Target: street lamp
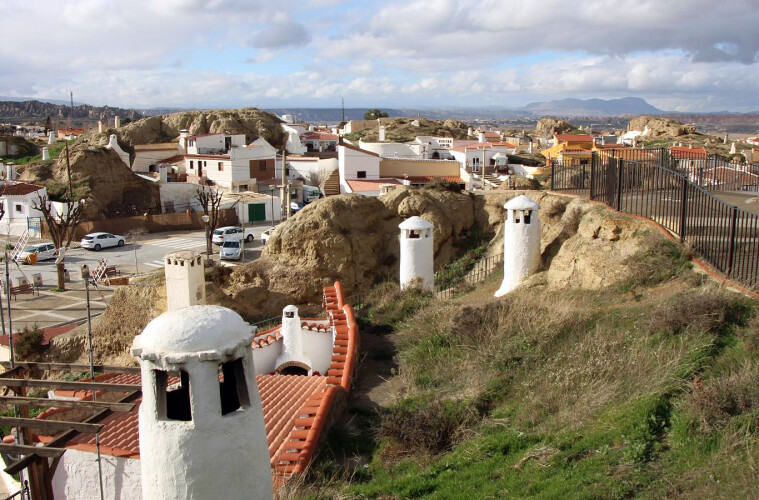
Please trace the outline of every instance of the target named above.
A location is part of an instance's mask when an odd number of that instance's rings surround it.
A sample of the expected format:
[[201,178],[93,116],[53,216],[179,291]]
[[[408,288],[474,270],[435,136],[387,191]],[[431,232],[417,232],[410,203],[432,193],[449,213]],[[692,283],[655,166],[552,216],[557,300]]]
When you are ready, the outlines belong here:
[[270,186],[270,192],[271,212],[271,223],[272,229],[274,226],[274,198],[273,194],[276,188],[274,186]]
[[240,263],[244,263],[245,239],[245,233],[243,221],[244,217],[244,212],[242,202],[242,196],[238,196],[238,202],[241,206],[239,220],[242,231],[242,237],[240,241],[241,252],[240,257]]
[[206,215],[201,216],[205,226],[206,242],[207,262],[210,262],[211,256],[211,243],[209,231],[209,217],[210,216]]

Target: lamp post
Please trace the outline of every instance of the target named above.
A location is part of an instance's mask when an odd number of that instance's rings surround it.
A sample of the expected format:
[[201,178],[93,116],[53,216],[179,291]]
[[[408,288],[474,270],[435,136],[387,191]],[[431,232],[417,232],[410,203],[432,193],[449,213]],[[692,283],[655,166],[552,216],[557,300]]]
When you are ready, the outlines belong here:
[[245,233],[243,221],[244,213],[242,202],[242,196],[238,196],[238,202],[241,206],[239,219],[240,225],[242,229],[242,237],[240,241],[241,252],[240,257],[240,263],[244,263],[245,239]]
[[207,262],[210,262],[211,258],[211,243],[209,231],[209,217],[210,216],[206,215],[201,216],[204,223],[205,227],[206,242]]
[[275,190],[275,186],[270,186],[270,192],[271,212],[271,223],[272,229],[274,226],[274,198],[273,194]]

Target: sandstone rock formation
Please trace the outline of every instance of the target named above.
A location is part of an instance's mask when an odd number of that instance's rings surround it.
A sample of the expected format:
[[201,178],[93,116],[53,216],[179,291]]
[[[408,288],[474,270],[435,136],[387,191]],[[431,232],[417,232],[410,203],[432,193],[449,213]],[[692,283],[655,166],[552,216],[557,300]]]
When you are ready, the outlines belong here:
[[536,126],[537,133],[545,135],[551,136],[568,132],[575,128],[572,124],[566,121],[549,117],[544,117],[539,120]]
[[126,125],[117,131],[123,140],[133,145],[166,142],[177,140],[181,129],[187,129],[191,135],[214,133],[245,134],[247,143],[252,142],[262,136],[276,148],[281,149],[287,140],[287,135],[281,128],[280,121],[275,115],[254,108],[196,111],[183,112],[146,118]]
[[687,125],[675,120],[660,117],[650,116],[639,116],[632,119],[629,123],[627,129],[629,131],[643,131],[648,127],[647,137],[657,137],[661,136],[676,137],[697,133],[695,127],[691,125]]

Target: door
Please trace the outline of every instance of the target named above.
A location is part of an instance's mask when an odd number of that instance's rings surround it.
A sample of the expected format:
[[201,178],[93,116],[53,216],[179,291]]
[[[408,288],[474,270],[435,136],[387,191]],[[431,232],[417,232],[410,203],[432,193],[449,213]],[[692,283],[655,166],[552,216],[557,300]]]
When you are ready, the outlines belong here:
[[264,204],[254,204],[252,203],[248,205],[248,218],[249,222],[260,221],[266,221],[266,208]]

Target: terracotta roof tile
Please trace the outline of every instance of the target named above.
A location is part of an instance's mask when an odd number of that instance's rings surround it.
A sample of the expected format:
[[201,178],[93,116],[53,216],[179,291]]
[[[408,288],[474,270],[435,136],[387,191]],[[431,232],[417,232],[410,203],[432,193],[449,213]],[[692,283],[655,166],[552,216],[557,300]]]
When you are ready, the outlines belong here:
[[673,146],[669,148],[670,155],[675,158],[686,159],[700,159],[707,158],[707,150],[703,147],[699,147],[677,146]]
[[[43,345],[49,344],[49,341],[57,336],[68,332],[74,329],[79,325],[66,325],[62,326],[52,327],[45,328],[40,330],[43,334],[43,339],[41,343]],[[0,335],[0,345],[7,346],[9,345],[9,340],[8,335]]]
[[450,182],[461,183],[465,182],[459,177],[453,176],[410,176],[405,179],[413,183],[432,182],[436,180],[442,180]]
[[0,196],[22,196],[39,191],[45,187],[37,185],[28,183],[18,182],[19,183],[7,184],[0,186]]
[[588,134],[556,134],[555,137],[557,141],[564,142],[593,142],[592,136]]
[[349,186],[353,192],[375,191],[379,190],[381,185],[386,184],[390,184],[401,185],[401,182],[394,178],[388,178],[390,179],[367,180],[346,180],[346,182]]
[[370,156],[380,157],[380,155],[376,153],[360,148],[360,147],[345,143],[343,143],[338,145],[352,150],[357,151]]

